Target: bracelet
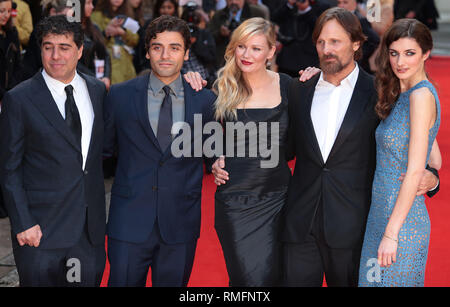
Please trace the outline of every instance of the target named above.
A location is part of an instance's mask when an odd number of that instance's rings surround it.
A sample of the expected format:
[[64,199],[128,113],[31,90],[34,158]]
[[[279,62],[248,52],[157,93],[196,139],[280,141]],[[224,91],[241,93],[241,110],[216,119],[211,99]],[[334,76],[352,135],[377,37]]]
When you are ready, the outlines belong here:
[[382,235],[386,238],[387,238],[394,241],[394,242],[398,243],[398,239],[395,239],[386,235],[387,234]]

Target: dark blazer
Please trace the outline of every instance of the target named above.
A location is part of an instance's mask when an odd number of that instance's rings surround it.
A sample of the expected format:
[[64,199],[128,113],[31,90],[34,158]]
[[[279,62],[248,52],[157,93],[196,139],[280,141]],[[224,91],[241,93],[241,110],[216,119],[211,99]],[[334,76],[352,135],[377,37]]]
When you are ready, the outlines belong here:
[[314,130],[310,114],[313,97],[319,74],[306,83],[294,82],[289,93],[289,111],[294,152],[297,158],[294,173],[290,183],[287,202],[284,213],[285,222],[282,237],[283,241],[290,242],[302,243],[311,229],[317,209],[321,201],[323,206],[325,240],[331,248],[353,248],[362,244],[368,212],[370,207],[372,184],[376,160],[375,130],[379,122],[374,109],[377,98],[373,78],[360,68],[358,79],[345,117],[329,156],[328,161],[324,163]]
[[[203,157],[173,157],[169,147],[163,153],[149,122],[147,102],[149,74],[123,83],[112,86],[105,102],[105,155],[110,157],[117,145],[118,157],[116,174],[111,193],[111,202],[108,221],[107,232],[109,237],[126,242],[141,243],[148,238],[157,219],[162,238],[167,243],[186,243],[197,239],[200,231],[201,196],[203,172]],[[194,114],[202,114],[203,124],[213,120],[213,103],[216,97],[212,92],[205,89],[197,93],[183,80],[185,100],[185,120],[190,126],[193,133]],[[192,148],[194,148],[193,139],[190,139]]]
[[37,224],[41,227],[43,234],[40,245],[41,248],[48,249],[71,247],[77,243],[84,228],[87,209],[87,221],[90,240],[94,244],[104,244],[106,217],[102,163],[103,126],[102,113],[102,104],[106,91],[104,85],[95,79],[80,73],[87,85],[95,116],[88,155],[84,172],[82,168],[82,157],[81,150],[60,113],[40,71],[34,77],[23,82],[5,94],[0,122],[2,134],[0,146],[1,181],[5,204],[10,217],[14,241],[15,235]]

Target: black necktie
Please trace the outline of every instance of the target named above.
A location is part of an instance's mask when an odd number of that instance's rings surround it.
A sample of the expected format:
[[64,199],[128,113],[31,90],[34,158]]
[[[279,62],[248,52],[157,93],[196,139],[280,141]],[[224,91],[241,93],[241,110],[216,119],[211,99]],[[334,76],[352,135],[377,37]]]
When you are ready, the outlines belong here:
[[74,135],[77,142],[81,150],[81,138],[82,130],[80,117],[74,98],[73,93],[73,89],[72,85],[69,85],[64,88],[67,95],[65,106],[65,113],[66,115],[65,120],[70,129]]
[[170,94],[170,87],[164,85],[163,89],[165,93],[165,96],[161,106],[158,123],[157,134],[157,138],[160,146],[163,151],[169,146],[172,140],[171,130],[173,122],[172,117],[172,102]]

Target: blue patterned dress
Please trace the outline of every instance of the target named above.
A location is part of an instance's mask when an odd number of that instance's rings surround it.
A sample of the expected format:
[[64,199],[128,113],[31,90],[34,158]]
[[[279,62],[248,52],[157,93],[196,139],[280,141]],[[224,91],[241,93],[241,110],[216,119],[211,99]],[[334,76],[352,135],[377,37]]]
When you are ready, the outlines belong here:
[[422,87],[427,87],[435,96],[437,111],[437,118],[429,133],[429,139],[427,161],[440,124],[440,105],[436,90],[429,81],[425,80],[420,82],[410,89],[402,93],[388,117],[380,123],[376,131],[377,155],[376,168],[372,191],[372,199],[361,256],[359,280],[359,286],[367,287],[424,286],[425,270],[428,250],[430,230],[430,221],[423,195],[416,197],[398,236],[397,261],[388,267],[379,267],[376,260],[379,246],[396,201],[401,185],[399,178],[402,173],[406,173],[408,161],[408,153],[410,129],[410,103],[409,98],[412,91]]

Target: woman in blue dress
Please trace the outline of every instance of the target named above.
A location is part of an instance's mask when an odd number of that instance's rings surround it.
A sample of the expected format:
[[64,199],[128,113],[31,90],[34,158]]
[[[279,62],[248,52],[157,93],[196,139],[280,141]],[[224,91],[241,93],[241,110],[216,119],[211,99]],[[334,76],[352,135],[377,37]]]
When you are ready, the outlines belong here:
[[[415,196],[424,169],[427,163],[439,168],[441,156],[435,139],[439,128],[441,111],[437,92],[429,80],[424,66],[433,46],[431,33],[425,25],[414,19],[402,19],[395,22],[385,34],[378,59],[376,82],[379,100],[376,106],[376,111],[382,121],[376,131],[377,153],[377,162],[372,192],[372,201],[367,223],[360,265],[359,286],[423,286],[430,234],[430,222],[423,196]],[[405,172],[403,181],[397,179]]]

